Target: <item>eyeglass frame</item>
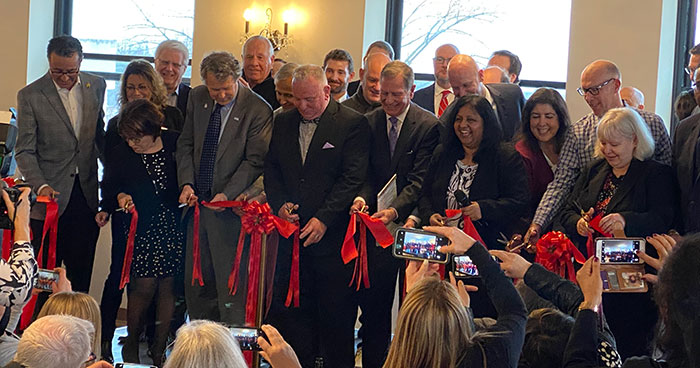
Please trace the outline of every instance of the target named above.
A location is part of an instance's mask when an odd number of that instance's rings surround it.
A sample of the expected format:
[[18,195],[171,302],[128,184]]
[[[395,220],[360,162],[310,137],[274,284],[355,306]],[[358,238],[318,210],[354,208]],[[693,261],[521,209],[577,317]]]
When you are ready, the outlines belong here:
[[445,63],[449,64],[452,58],[436,57],[435,58],[434,56],[433,61],[438,63],[441,64]]
[[49,69],[49,73],[57,77],[61,77],[65,75],[66,76],[73,77],[79,74],[80,73],[80,69],[65,71],[67,70],[53,70]]
[[581,96],[585,96],[587,92],[591,94],[591,95],[596,96],[599,94],[600,90],[614,80],[617,80],[617,78],[611,78],[596,86],[591,87],[587,88],[580,87],[576,89],[577,93]]

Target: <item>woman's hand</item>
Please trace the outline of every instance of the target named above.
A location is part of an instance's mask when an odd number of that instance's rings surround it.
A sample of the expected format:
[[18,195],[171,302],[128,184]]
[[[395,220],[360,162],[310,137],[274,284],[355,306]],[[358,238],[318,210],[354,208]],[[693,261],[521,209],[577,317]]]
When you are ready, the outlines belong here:
[[579,286],[584,296],[584,302],[597,306],[601,304],[602,300],[603,284],[600,273],[600,260],[595,256],[588,259],[577,273],[576,276]]
[[518,254],[499,250],[491,250],[489,253],[501,260],[500,266],[506,276],[516,279],[523,279],[525,274],[532,265],[532,264]]
[[[676,244],[675,239],[668,235],[664,234],[662,235],[656,234],[652,237],[646,237],[647,243],[652,245],[657,251],[659,258],[657,259],[648,255],[644,252],[638,251],[637,255],[649,265],[658,271],[660,271],[666,259],[673,249]],[[653,274],[644,274],[641,278],[653,284],[658,283],[658,276]]]
[[438,249],[439,252],[460,255],[466,253],[476,241],[476,240],[471,237],[456,227],[436,226],[428,226],[423,228],[424,230],[444,236],[450,240],[450,244],[446,246],[443,246]]
[[434,214],[430,216],[429,222],[431,226],[444,226],[446,217],[441,215],[437,213]]
[[601,230],[606,233],[610,233],[611,234],[616,231],[624,231],[626,223],[624,218],[618,213],[614,213],[606,215],[602,218],[600,222]]
[[589,233],[593,232],[593,228],[590,228],[589,223],[594,213],[594,209],[590,207],[589,211],[584,214],[577,222],[576,226],[578,234],[584,237],[587,237]]
[[416,283],[428,277],[438,276],[439,264],[435,263],[431,263],[426,260],[423,261],[410,261],[406,268],[405,275],[405,281],[406,291],[409,292]]
[[65,268],[58,267],[53,270],[58,273],[58,280],[51,283],[52,295],[60,292],[68,292],[72,291],[72,284],[67,277]]
[[133,200],[131,196],[125,193],[119,193],[117,197],[119,207],[129,211],[133,205]]
[[262,325],[261,328],[267,337],[267,341],[263,336],[258,337],[258,344],[262,350],[260,353],[271,366],[275,368],[302,368],[293,349],[283,338],[279,332],[273,326],[267,325]]
[[465,285],[462,280],[457,281],[452,271],[449,272],[450,279],[450,283],[456,288],[461,300],[463,307],[470,307],[470,299],[468,291],[474,292],[478,291],[478,287],[471,285]]
[[109,215],[107,212],[101,211],[102,212],[98,212],[95,217],[95,220],[99,227],[102,227],[106,225],[109,219]]
[[472,202],[468,206],[461,208],[461,209],[463,216],[468,216],[471,220],[476,221],[481,219],[482,217],[481,211],[478,202],[474,201]]

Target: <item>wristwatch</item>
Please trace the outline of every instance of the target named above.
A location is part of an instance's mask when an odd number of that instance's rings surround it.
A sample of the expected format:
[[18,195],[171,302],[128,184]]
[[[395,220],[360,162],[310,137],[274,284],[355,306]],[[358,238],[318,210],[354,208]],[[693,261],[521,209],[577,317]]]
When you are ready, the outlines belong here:
[[587,301],[584,301],[579,305],[578,310],[579,311],[584,310],[586,309],[591,310],[597,313],[598,313],[599,309],[599,305],[598,304],[594,304],[591,302]]

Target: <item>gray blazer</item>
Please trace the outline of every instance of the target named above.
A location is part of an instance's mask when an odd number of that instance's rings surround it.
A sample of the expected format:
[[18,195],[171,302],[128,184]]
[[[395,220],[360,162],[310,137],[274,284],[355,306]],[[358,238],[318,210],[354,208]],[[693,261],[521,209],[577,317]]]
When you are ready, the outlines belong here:
[[[59,215],[63,213],[69,201],[74,182],[76,165],[79,170],[80,184],[89,207],[97,213],[98,199],[97,160],[102,150],[104,139],[104,119],[103,105],[106,83],[101,77],[82,72],[80,76],[83,101],[79,141],[48,71],[44,76],[18,91],[18,124],[17,153],[16,158],[19,169],[27,182],[37,191],[41,185],[47,184],[60,193],[57,200],[59,207]],[[36,205],[31,209],[31,218],[43,220],[45,216],[45,205]]]
[[[267,153],[272,130],[272,109],[263,99],[239,82],[235,103],[229,116],[218,146],[211,194],[224,193],[230,201],[234,199],[258,179],[262,173],[264,158]],[[189,184],[196,188],[196,179],[199,168],[205,134],[215,102],[210,96],[206,86],[201,85],[191,90],[189,97],[185,125],[178,141],[176,156],[178,168],[178,179],[180,187]]]

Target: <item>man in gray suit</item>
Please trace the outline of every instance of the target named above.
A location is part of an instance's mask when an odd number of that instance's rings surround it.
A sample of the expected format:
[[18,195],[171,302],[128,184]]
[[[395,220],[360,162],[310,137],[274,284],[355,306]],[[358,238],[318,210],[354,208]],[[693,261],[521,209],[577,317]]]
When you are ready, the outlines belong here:
[[[177,151],[178,179],[181,189],[180,202],[193,206],[196,201],[222,201],[253,196],[252,186],[262,173],[264,160],[270,140],[272,125],[272,111],[270,106],[259,96],[239,81],[241,66],[231,54],[226,52],[213,52],[203,59],[199,70],[204,85],[193,88],[189,96],[185,125],[179,139]],[[241,263],[237,295],[231,296],[227,284],[234,261],[238,236],[241,229],[240,219],[233,211],[207,205],[201,211],[199,238],[203,286],[193,280],[193,220],[189,219],[185,274],[185,293],[189,314],[192,319],[208,319],[233,324],[244,323],[247,272],[245,251]]]
[[[47,52],[50,69],[45,75],[19,91],[18,96],[18,119],[17,160],[18,166],[25,179],[39,195],[47,196],[57,199],[59,215],[56,266],[64,262],[74,291],[88,292],[99,229],[94,219],[97,212],[98,199],[97,160],[104,137],[103,104],[106,83],[101,77],[79,71],[83,55],[80,42],[71,36],[59,36],[49,41]],[[35,204],[31,212],[31,226],[34,237],[33,244],[37,253],[40,246],[46,210],[45,204]],[[47,256],[45,251],[44,262],[40,267],[46,267]]]

